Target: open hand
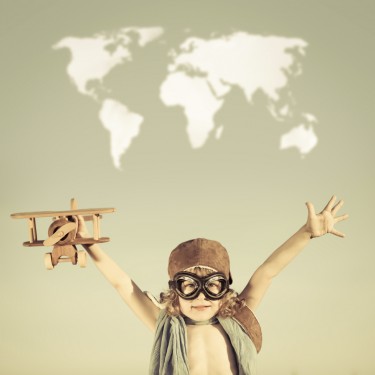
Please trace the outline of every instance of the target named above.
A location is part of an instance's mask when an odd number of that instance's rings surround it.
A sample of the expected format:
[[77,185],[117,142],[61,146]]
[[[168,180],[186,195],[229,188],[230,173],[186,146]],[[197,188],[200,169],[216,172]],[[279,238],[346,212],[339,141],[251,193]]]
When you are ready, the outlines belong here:
[[318,237],[322,236],[328,233],[330,233],[340,237],[346,236],[341,232],[335,229],[334,226],[336,223],[346,219],[350,216],[347,214],[340,216],[336,216],[336,214],[341,207],[342,207],[344,203],[341,199],[336,205],[335,202],[337,197],[333,196],[328,203],[324,209],[318,214],[315,213],[315,208],[311,202],[307,202],[306,204],[308,211],[308,217],[307,221],[306,226],[307,231],[311,234],[311,238]]

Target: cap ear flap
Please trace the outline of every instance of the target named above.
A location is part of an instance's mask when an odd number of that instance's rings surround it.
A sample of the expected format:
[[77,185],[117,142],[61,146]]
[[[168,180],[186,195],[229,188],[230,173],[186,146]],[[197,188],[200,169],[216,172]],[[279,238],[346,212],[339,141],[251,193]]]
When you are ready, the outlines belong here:
[[228,281],[230,286],[233,282],[233,278],[232,280],[231,272],[229,272],[229,280]]

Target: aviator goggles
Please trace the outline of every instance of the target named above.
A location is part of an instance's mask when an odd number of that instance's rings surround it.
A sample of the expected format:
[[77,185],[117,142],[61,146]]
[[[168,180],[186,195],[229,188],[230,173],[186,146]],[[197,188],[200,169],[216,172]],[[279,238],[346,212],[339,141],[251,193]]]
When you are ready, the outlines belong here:
[[229,290],[229,282],[223,273],[215,273],[204,277],[200,277],[193,273],[187,272],[183,272],[179,272],[174,276],[173,280],[169,281],[169,287],[174,289],[180,297],[186,300],[191,300],[197,298],[201,291],[208,300],[218,300]]

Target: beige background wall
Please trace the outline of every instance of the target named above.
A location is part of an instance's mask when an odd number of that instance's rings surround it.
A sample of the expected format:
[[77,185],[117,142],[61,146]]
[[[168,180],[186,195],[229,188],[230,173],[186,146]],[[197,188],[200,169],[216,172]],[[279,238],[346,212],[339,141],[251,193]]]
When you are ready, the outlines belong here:
[[[111,237],[111,242],[102,247],[133,277],[140,287],[157,295],[167,284],[166,264],[169,252],[179,242],[200,236],[219,240],[229,249],[235,288],[240,290],[256,268],[271,252],[303,224],[306,216],[305,201],[311,200],[320,210],[333,193],[345,199],[351,219],[338,227],[348,235],[344,240],[332,237],[314,240],[295,262],[277,278],[257,313],[264,332],[264,346],[259,358],[259,367],[261,375],[373,375],[375,371],[373,353],[375,334],[373,215],[374,209],[374,54],[373,44],[374,6],[372,1],[152,1],[2,1],[0,15],[1,65],[1,215],[2,253],[0,265],[0,374],[12,375],[109,374],[146,374],[152,336],[131,313],[97,271],[92,262],[84,270],[64,264],[49,273],[43,268],[43,248],[24,248],[21,243],[27,239],[26,223],[9,219],[11,212],[62,209],[68,208],[70,197],[77,197],[80,207],[116,207],[117,212],[104,218],[103,233]],[[185,120],[179,108],[167,109],[158,99],[158,92],[147,92],[148,83],[140,79],[127,81],[134,89],[133,103],[147,115],[140,136],[122,159],[123,171],[115,170],[110,157],[108,134],[99,123],[96,103],[77,93],[65,73],[69,52],[53,51],[51,46],[66,35],[89,36],[97,32],[133,25],[140,26],[160,25],[167,30],[170,46],[181,40],[185,28],[191,28],[196,36],[207,37],[213,31],[224,33],[237,29],[257,34],[303,38],[309,43],[302,76],[293,82],[293,90],[299,106],[315,114],[320,121],[315,128],[319,141],[318,148],[302,159],[296,150],[278,151],[278,125],[266,111],[262,95],[256,95],[254,106],[247,106],[239,92],[234,92],[218,116],[227,126],[220,141],[211,140],[200,150],[191,150],[184,130]],[[147,76],[147,80],[162,81],[167,61],[154,61],[160,67]]]

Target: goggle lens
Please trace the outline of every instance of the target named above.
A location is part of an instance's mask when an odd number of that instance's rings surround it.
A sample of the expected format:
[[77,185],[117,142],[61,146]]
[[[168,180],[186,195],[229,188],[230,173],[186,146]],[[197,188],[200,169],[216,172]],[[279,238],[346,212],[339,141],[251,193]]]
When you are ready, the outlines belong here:
[[193,279],[189,277],[182,277],[176,280],[177,288],[183,295],[188,296],[194,294],[199,288],[199,284]]
[[218,276],[214,276],[205,283],[205,289],[209,291],[210,293],[214,295],[218,295],[221,294],[224,289],[226,289],[227,283],[228,282],[224,279]]

